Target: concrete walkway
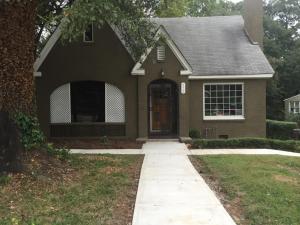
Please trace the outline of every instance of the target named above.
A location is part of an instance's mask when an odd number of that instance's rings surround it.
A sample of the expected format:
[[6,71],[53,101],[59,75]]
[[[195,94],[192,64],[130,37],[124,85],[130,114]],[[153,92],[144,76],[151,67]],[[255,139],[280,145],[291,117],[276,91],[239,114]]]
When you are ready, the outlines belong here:
[[233,154],[252,155],[278,155],[287,156],[300,157],[300,153],[289,152],[285,151],[276,150],[268,149],[197,149],[195,150],[190,150],[190,154],[193,155],[214,155]]
[[223,207],[215,195],[210,189],[202,178],[194,168],[188,158],[189,152],[184,144],[173,142],[148,142],[143,147],[142,152],[145,153],[145,157],[141,173],[133,219],[133,225],[235,225],[235,223]]

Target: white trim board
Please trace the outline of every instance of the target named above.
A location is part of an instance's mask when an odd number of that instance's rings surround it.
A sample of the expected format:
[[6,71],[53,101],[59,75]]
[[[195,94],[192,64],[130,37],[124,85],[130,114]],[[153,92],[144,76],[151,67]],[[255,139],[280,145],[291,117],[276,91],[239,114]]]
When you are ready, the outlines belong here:
[[300,94],[293,96],[286,99],[283,100],[286,101],[287,101],[294,98],[299,97],[300,97]]
[[[156,42],[162,37],[164,38],[166,43],[172,51],[184,69],[180,71],[180,75],[191,75],[192,73],[192,69],[191,67],[178,48],[172,40],[170,36],[167,32],[165,28],[162,26],[160,26],[154,38],[155,43]],[[145,61],[152,50],[154,49],[155,45],[152,45],[154,46],[148,48],[135,65],[131,73],[133,75],[145,75],[145,71],[142,67],[143,62]]]
[[[62,22],[56,29],[49,39],[44,47],[41,52],[39,56],[36,60],[34,64],[34,71],[37,72],[44,61],[56,43],[59,39],[61,35],[62,31],[61,32],[62,26]],[[41,73],[40,76],[42,76]]]
[[268,79],[273,77],[273,74],[258,74],[254,75],[214,75],[196,76],[189,76],[189,79],[192,80],[202,80],[219,79],[253,79]]

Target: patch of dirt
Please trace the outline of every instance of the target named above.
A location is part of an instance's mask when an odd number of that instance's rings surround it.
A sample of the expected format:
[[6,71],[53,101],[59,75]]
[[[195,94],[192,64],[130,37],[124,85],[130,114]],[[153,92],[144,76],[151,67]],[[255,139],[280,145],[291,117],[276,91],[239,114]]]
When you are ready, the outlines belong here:
[[296,185],[298,184],[298,182],[296,178],[294,178],[282,175],[274,175],[273,178],[277,181],[291,184]]
[[100,138],[53,138],[48,141],[53,143],[55,147],[60,148],[64,147],[69,149],[73,148],[80,149],[141,149],[143,144],[143,142],[137,142],[136,140],[130,139],[108,139],[107,143],[103,143]]
[[189,157],[190,160],[193,165],[205,181],[213,191],[234,220],[238,225],[247,225],[250,223],[245,219],[241,203],[242,196],[245,194],[241,192],[236,193],[237,197],[233,199],[229,199],[228,195],[224,189],[223,190],[215,175],[207,168],[196,159],[192,158],[194,157]]
[[[38,199],[45,191],[49,191],[56,190],[60,183],[64,183],[69,184],[78,178],[75,170],[71,168],[71,167],[67,161],[63,161],[53,156],[51,156],[46,152],[42,150],[33,150],[31,151],[25,152],[22,158],[23,168],[23,172],[6,174],[9,178],[7,185],[4,185],[0,193],[14,193],[17,199],[22,199],[24,192],[32,193],[34,192]],[[16,205],[18,204],[11,200],[8,207],[10,208],[12,212],[16,212],[16,214],[21,214],[22,209]],[[7,197],[4,195],[3,199]]]
[[280,164],[277,164],[277,166],[278,168],[288,170],[288,171],[297,175],[300,175],[300,171],[289,167],[288,166],[284,166]]

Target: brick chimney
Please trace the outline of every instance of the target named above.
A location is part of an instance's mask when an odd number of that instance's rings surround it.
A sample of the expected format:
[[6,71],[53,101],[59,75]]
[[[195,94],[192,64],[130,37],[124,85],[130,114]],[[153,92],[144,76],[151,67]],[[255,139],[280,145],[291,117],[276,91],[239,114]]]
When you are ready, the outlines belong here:
[[253,43],[258,43],[261,47],[262,49],[263,45],[263,0],[244,0],[244,13],[245,29],[250,39]]

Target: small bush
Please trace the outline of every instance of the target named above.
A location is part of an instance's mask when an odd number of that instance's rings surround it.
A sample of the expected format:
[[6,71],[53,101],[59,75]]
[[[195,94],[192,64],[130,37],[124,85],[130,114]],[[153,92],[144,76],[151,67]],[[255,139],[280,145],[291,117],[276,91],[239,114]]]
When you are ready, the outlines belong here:
[[21,136],[21,142],[25,149],[25,150],[38,149],[42,150],[46,150],[50,155],[55,156],[62,160],[67,160],[69,157],[69,150],[65,148],[56,149],[52,144],[46,142],[46,139],[43,133],[40,129],[39,123],[37,118],[28,116],[22,113],[17,113],[15,116],[15,120],[20,130]]
[[17,113],[15,116],[15,120],[20,130],[21,136],[21,142],[26,150],[29,150],[35,148],[41,147],[45,142],[45,138],[41,130],[40,129],[39,123],[37,118],[26,115],[22,113]]
[[190,129],[189,133],[189,137],[190,137],[194,139],[201,138],[201,134],[199,130],[195,129]]
[[47,143],[49,144],[46,144],[46,149],[48,153],[49,154],[53,156],[55,156],[59,158],[61,160],[68,160],[70,157],[70,150],[66,148],[60,148],[58,149],[54,147],[51,143]]
[[287,119],[288,121],[295,122],[298,124],[298,128],[300,125],[300,114],[290,114]]
[[240,148],[259,148],[274,149],[288,151],[299,152],[300,154],[300,141],[288,140],[277,140],[273,139],[255,138],[239,138],[237,139],[231,139],[223,140],[225,139],[207,140],[201,139],[193,141],[193,148],[208,149],[224,149],[233,148],[231,149]]
[[104,136],[100,137],[100,143],[105,144],[106,144],[110,141],[109,140],[107,136]]
[[12,177],[5,175],[1,175],[0,173],[0,186],[3,185],[3,186],[9,183],[9,182],[11,178]]
[[267,136],[268,138],[285,140],[290,139],[292,139],[293,130],[296,129],[297,129],[298,126],[296,122],[279,121],[271,120],[267,120]]

